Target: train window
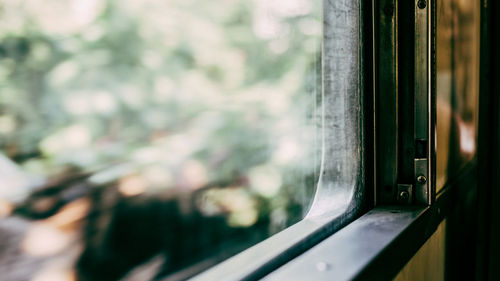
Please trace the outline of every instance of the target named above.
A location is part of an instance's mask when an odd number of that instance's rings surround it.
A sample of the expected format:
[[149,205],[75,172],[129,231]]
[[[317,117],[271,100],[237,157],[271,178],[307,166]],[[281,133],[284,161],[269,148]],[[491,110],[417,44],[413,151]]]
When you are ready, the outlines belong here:
[[358,4],[339,7],[327,20],[339,25],[326,37],[325,80],[326,94],[322,94],[321,72],[322,1],[293,0],[281,1],[132,1],[98,0],[4,1],[0,6],[0,212],[0,268],[3,280],[71,280],[75,275],[81,280],[116,280],[123,277],[140,280],[173,274],[184,278],[220,261],[303,219],[311,204],[319,181],[321,187],[309,217],[322,218],[335,207],[335,215],[344,212],[359,183],[361,128],[359,87]]
[[461,168],[469,162],[475,156],[476,146],[477,103],[479,88],[479,16],[480,6],[478,1],[461,1],[439,0],[437,4],[437,38],[436,86],[437,100],[436,104],[437,124],[436,169],[437,176],[436,181],[436,186],[438,190],[444,186],[447,180],[457,175]]
[[[312,246],[341,229],[365,211],[369,203],[370,191],[366,186],[372,184],[366,179],[370,177],[370,157],[371,149],[367,149],[372,127],[370,100],[371,94],[371,66],[371,6],[364,1],[351,0],[345,1],[323,1],[322,96],[322,155],[319,181],[312,206],[304,219],[279,233],[226,261],[195,277],[194,280],[256,280],[262,278],[293,259]],[[329,264],[319,265],[328,268]]]
[[[476,201],[476,154],[480,71],[491,70],[479,50],[489,52],[489,1],[314,0],[219,0],[209,3],[193,0],[49,0],[15,0],[0,4],[0,238],[0,272],[5,280],[201,280],[332,280],[388,280],[394,277],[439,228],[446,224],[446,232],[439,240],[446,243],[444,273],[451,278],[450,265],[468,264],[466,256],[476,256],[474,246],[462,246],[462,238],[475,239],[474,230],[463,231],[464,226],[477,226],[473,212]],[[482,106],[487,103],[492,85],[481,84]],[[485,188],[483,199],[492,194]],[[488,83],[489,73],[480,78]]]

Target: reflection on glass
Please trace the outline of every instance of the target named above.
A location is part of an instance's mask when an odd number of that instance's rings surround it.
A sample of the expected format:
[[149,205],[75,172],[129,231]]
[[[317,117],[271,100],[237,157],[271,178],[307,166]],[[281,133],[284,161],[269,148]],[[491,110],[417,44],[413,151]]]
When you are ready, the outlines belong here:
[[199,1],[189,0],[159,1],[71,0],[29,1],[7,1],[0,6],[0,195],[0,269],[5,280],[115,280],[125,277],[129,280],[146,280],[171,274],[192,274],[253,244],[299,220],[307,210],[315,188],[319,151],[317,131],[321,101],[319,56],[321,32],[320,1],[293,0],[281,1]]
[[456,175],[463,166],[474,157],[476,146],[476,133],[477,103],[479,76],[479,4],[473,1],[438,0],[437,5],[437,129],[436,155],[437,189],[441,189],[448,179]]

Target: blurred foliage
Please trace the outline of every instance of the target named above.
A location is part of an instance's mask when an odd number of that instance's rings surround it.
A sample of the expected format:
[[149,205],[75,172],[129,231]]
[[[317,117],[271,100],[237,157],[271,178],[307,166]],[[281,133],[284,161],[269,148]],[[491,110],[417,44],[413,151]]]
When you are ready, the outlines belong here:
[[207,214],[229,212],[228,223],[237,226],[251,226],[262,212],[269,213],[275,225],[288,224],[302,215],[303,209],[289,202],[297,202],[306,208],[314,188],[319,151],[317,132],[320,107],[319,58],[321,30],[320,1],[296,0],[229,0],[207,1],[181,0],[170,1],[64,0],[11,0],[0,3],[0,148],[3,153],[20,164],[27,171],[47,177],[68,167],[76,167],[84,171],[98,171],[92,179],[97,183],[118,182],[122,193],[128,196],[174,188],[195,190],[208,186],[216,187],[207,192],[199,207]]

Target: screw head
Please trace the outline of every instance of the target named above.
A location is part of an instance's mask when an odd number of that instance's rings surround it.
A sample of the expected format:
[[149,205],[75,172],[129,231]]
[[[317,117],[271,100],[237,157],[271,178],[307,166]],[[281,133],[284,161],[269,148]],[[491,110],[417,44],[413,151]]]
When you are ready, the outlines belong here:
[[425,176],[421,175],[420,174],[417,178],[417,182],[421,184],[425,184],[427,180]]
[[316,265],[316,269],[321,272],[330,270],[331,268],[331,264],[330,264],[326,262],[322,261],[323,262],[318,262]]
[[427,3],[426,2],[425,0],[419,0],[417,3],[418,8],[423,9],[425,8]]
[[399,194],[399,199],[403,201],[407,201],[409,199],[409,195],[408,191],[401,191]]

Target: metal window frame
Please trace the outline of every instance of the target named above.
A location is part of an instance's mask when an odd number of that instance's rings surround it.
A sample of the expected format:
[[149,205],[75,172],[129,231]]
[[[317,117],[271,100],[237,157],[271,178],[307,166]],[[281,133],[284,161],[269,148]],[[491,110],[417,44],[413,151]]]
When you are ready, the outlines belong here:
[[[359,29],[364,41],[363,61],[360,74],[364,79],[362,98],[364,118],[361,163],[364,187],[356,187],[363,195],[353,199],[344,214],[328,212],[313,219],[309,217],[288,229],[216,267],[198,276],[197,280],[253,280],[262,278],[268,280],[391,280],[434,232],[446,217],[451,234],[447,234],[447,255],[455,255],[446,261],[446,269],[458,265],[469,265],[462,276],[473,276],[475,267],[484,269],[475,277],[486,275],[489,269],[487,265],[469,264],[482,260],[469,257],[475,248],[469,245],[457,250],[464,237],[474,236],[475,229],[464,229],[463,214],[472,210],[470,200],[476,198],[478,168],[498,159],[488,159],[487,150],[495,145],[495,141],[478,138],[479,156],[462,169],[460,175],[449,182],[436,195],[435,188],[435,169],[436,83],[435,79],[436,63],[436,0],[416,0],[412,1],[388,0],[375,0],[372,5],[362,1],[363,27]],[[479,136],[490,136],[489,125],[498,123],[498,119],[488,120],[498,107],[498,103],[488,104],[493,86],[489,80],[483,81],[483,73],[490,75],[491,65],[481,56],[480,69],[481,74],[480,111],[485,111],[479,121]],[[425,140],[427,150],[424,157],[418,156],[416,150],[417,140]],[[481,22],[481,46],[488,45],[487,27]],[[489,2],[482,0],[481,17],[490,13]],[[325,19],[325,40],[333,40],[328,32],[331,22]],[[483,244],[479,249],[478,256],[483,258],[489,253]],[[324,2],[333,8],[342,1],[333,0]],[[447,280],[454,280],[456,275],[445,271]],[[475,222],[467,220],[464,227],[474,228]],[[490,179],[497,178],[485,173],[494,169],[490,167],[482,173]],[[409,191],[409,198],[401,198],[401,191]],[[423,185],[417,178],[420,174],[427,178]],[[489,238],[490,233],[484,232],[477,237]],[[488,209],[486,205],[478,215],[484,215]],[[491,189],[487,189],[481,196],[491,193]],[[373,84],[366,81],[368,77],[373,78]],[[373,132],[366,127],[373,123]],[[373,45],[373,49],[366,47],[367,42]],[[486,47],[481,47],[481,52],[490,50]],[[366,60],[371,55],[373,64]],[[253,257],[257,261],[247,264]],[[326,5],[325,16],[330,11]],[[389,102],[383,105],[382,98]],[[324,48],[326,56],[329,49]]]
[[[388,96],[394,104],[387,105],[384,112],[377,106],[377,134],[391,132],[392,128],[380,128],[386,124],[399,125],[398,135],[376,136],[379,146],[383,140],[394,148],[389,154],[379,153],[384,150],[377,149],[377,206],[366,214],[267,277],[271,280],[392,280],[434,232],[443,220],[447,218],[445,280],[484,280],[485,275],[492,281],[498,273],[491,270],[491,263],[499,258],[497,253],[492,259],[485,245],[498,245],[495,238],[488,240],[497,229],[489,232],[488,218],[482,218],[491,208],[491,199],[485,197],[496,192],[490,186],[478,194],[486,203],[474,201],[480,182],[498,183],[498,149],[498,132],[491,132],[491,125],[498,125],[498,114],[499,100],[490,88],[498,88],[497,83],[492,83],[490,74],[498,72],[489,62],[489,47],[488,25],[483,17],[491,13],[488,1],[482,1],[481,20],[481,51],[487,54],[480,61],[481,86],[480,97],[480,111],[478,147],[478,156],[461,170],[460,175],[450,181],[435,195],[435,154],[434,148],[436,119],[435,97],[436,41],[436,1],[403,1],[380,0],[374,7],[375,19],[380,19],[375,26],[376,38],[392,39],[397,36],[387,36],[386,32],[398,30],[400,35],[406,36],[404,46],[380,49],[383,44],[375,42],[375,58],[386,62],[385,66],[376,65],[375,69],[383,72],[376,75],[375,89],[384,93],[375,93],[377,99]],[[424,168],[428,174],[426,193],[417,185],[415,201],[401,201],[394,186],[387,188],[383,184],[394,185],[399,180],[406,179],[411,170],[399,165],[409,162],[413,155],[402,161],[404,148],[408,143],[420,138],[417,126],[422,126],[427,132],[429,150]],[[421,74],[415,76],[407,70],[398,67],[397,58],[384,59],[384,55],[400,52],[396,57],[406,62],[415,57],[413,68],[411,62],[407,68]],[[423,100],[420,104],[426,110],[415,108],[414,119],[406,117],[400,113],[412,102],[417,102]],[[383,20],[393,4],[401,14],[399,21]],[[432,11],[425,11],[425,20],[417,10],[420,3],[424,2]],[[486,229],[476,238],[477,214],[481,217],[479,226]],[[427,37],[407,40],[427,28]],[[415,26],[408,22],[408,14],[415,10]],[[481,240],[477,255],[473,243]],[[400,123],[415,125],[405,130]],[[411,95],[407,85],[413,85],[415,92]],[[383,79],[384,75],[394,75],[394,79]],[[394,162],[380,166],[380,160]],[[390,171],[402,174],[397,177],[390,175]],[[415,164],[413,178],[419,174]],[[408,3],[415,4],[414,9],[408,9]],[[403,25],[394,29],[394,21]],[[381,118],[389,118],[387,123],[380,122]],[[498,216],[498,212],[494,212],[487,217]],[[482,206],[476,215],[476,205]],[[488,151],[495,151],[494,156],[488,155]],[[399,205],[393,206],[382,206],[391,203]],[[408,50],[408,45],[413,45],[414,49]],[[478,179],[478,174],[483,175],[483,179]],[[424,52],[427,58],[421,59]]]
[[[308,251],[267,276],[265,280],[392,280],[436,230],[443,219],[453,214],[454,202],[459,194],[475,186],[476,164],[472,162],[454,182],[449,184],[441,191],[433,204],[429,206],[418,205],[408,206],[382,206],[376,207],[338,232],[323,241]],[[448,277],[450,281],[455,279]],[[468,266],[470,271],[472,266]]]

